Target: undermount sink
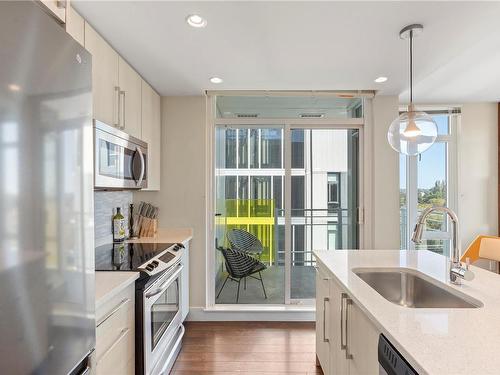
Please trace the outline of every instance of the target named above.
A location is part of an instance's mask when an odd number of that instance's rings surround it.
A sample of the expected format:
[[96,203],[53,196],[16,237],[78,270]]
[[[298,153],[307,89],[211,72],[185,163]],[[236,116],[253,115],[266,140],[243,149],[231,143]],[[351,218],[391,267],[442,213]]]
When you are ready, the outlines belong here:
[[401,306],[411,308],[477,308],[483,306],[481,302],[476,300],[457,291],[452,292],[440,286],[429,277],[417,271],[403,268],[383,269],[363,268],[353,269],[353,272],[388,301]]

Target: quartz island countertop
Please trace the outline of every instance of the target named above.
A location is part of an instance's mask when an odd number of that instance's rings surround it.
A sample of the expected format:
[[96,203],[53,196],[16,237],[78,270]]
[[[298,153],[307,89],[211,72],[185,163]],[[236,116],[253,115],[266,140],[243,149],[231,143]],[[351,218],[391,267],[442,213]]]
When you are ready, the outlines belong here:
[[[320,251],[313,251],[319,264],[324,266],[374,324],[389,340],[416,370],[421,374],[500,374],[500,357],[497,352],[500,341],[500,276],[489,271],[476,267],[470,267],[476,277],[471,281],[465,281],[459,286],[450,284],[448,276],[448,258],[428,251],[368,250],[352,250]],[[416,270],[444,284],[446,289],[454,289],[481,302],[484,306],[476,308],[407,308],[388,301],[356,275],[352,270],[360,267],[371,268],[391,268],[400,267]]]

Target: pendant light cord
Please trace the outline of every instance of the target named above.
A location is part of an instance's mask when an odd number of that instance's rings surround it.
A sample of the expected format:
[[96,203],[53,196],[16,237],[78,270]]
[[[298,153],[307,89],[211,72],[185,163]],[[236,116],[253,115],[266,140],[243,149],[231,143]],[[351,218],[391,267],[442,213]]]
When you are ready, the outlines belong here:
[[413,30],[410,30],[409,45],[409,71],[410,91],[410,105],[412,104],[413,100]]

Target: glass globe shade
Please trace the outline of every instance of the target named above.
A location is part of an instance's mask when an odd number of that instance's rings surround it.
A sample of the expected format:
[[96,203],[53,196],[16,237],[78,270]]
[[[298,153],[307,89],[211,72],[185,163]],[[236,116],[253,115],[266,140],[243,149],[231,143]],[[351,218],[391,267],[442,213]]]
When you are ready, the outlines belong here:
[[403,154],[412,156],[417,155],[425,151],[435,142],[437,135],[437,125],[430,115],[424,112],[409,110],[402,114],[391,123],[387,135],[388,141],[391,147],[396,151]]

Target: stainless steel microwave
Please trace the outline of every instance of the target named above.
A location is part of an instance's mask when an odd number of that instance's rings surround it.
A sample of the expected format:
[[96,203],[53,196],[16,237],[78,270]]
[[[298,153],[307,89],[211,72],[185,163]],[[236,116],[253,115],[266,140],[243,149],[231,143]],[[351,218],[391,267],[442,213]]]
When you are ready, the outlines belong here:
[[94,160],[94,187],[96,190],[113,189],[141,189],[147,187],[147,170],[148,172],[147,159],[148,147],[146,143],[98,120],[94,120],[94,145],[95,149]]

